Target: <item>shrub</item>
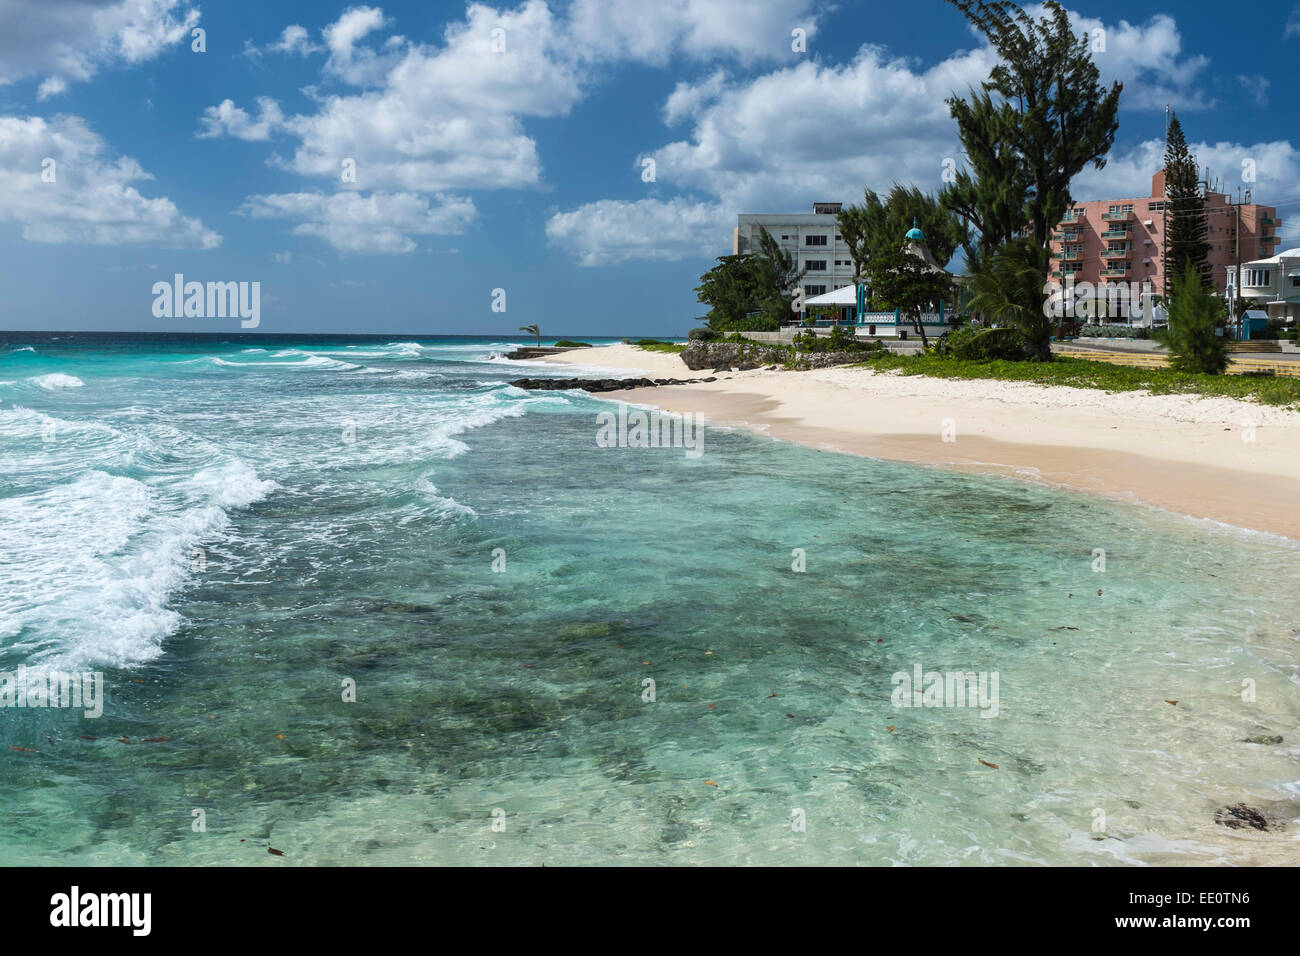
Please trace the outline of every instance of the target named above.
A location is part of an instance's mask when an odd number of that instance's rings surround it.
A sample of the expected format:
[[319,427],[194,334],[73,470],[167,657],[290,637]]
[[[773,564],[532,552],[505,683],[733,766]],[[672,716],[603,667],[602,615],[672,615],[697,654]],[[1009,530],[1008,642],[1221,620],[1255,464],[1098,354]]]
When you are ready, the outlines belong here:
[[689,341],[714,341],[720,337],[720,333],[706,326],[707,327],[698,327],[690,330],[687,337]]
[[1225,337],[1216,334],[1216,329],[1223,312],[1223,300],[1203,292],[1199,277],[1193,268],[1187,268],[1178,280],[1169,305],[1169,329],[1160,336],[1160,340],[1170,351],[1170,366],[1178,371],[1217,374],[1225,371],[1228,361]]
[[1080,338],[1109,338],[1147,339],[1149,334],[1147,329],[1123,324],[1085,324],[1080,327],[1078,334]]
[[972,361],[1001,360],[1023,360],[1026,355],[1024,340],[1018,330],[1009,327],[979,328],[969,326],[942,333],[935,349],[939,355]]
[[563,339],[555,342],[555,347],[572,348],[592,347],[590,343],[571,340]]

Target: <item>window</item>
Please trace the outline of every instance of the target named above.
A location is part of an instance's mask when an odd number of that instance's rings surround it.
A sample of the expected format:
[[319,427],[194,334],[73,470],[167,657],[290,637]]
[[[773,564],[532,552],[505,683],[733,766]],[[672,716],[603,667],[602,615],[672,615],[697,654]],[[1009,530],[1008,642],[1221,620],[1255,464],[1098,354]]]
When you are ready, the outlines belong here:
[[782,235],[781,238],[783,240],[789,240],[791,236],[787,235]]
[[827,290],[825,285],[805,285],[804,288],[805,294],[809,296],[814,296],[824,294]]
[[805,246],[823,246],[827,245],[828,236],[824,235],[805,235]]
[[1246,286],[1255,288],[1271,286],[1271,270],[1267,269],[1246,269]]
[[808,271],[826,271],[827,267],[827,260],[807,260],[805,263],[805,269]]
[[1148,211],[1164,211],[1166,207],[1166,201],[1154,201],[1149,203],[1148,204]]

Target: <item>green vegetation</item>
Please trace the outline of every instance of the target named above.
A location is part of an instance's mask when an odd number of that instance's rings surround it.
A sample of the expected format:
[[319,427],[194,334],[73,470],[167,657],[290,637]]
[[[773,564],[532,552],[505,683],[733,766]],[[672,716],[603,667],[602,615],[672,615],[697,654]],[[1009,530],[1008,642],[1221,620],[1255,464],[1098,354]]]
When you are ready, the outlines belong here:
[[525,326],[519,328],[519,331],[536,336],[536,343],[539,348],[540,346],[540,330],[539,325],[535,324],[531,325]]
[[1300,407],[1300,379],[1275,376],[1223,375],[1182,372],[1167,368],[1140,368],[1059,356],[1051,363],[1005,361],[966,361],[932,354],[901,356],[885,352],[863,365],[877,371],[895,370],[903,374],[958,379],[984,379],[1091,388],[1113,392],[1147,390],[1155,394],[1189,394],[1243,399],[1263,404]]
[[1145,339],[1149,338],[1149,329],[1127,325],[1095,324],[1084,324],[1079,328],[1079,338],[1114,338]]
[[[1043,279],[1047,270],[1048,256],[1045,249],[1029,240],[1011,240],[996,249],[974,276],[970,307],[986,316],[992,321],[1013,330],[1021,345],[1021,356],[1044,362],[1051,362],[1051,321],[1046,312],[1043,297]],[[1004,336],[999,344],[1004,352],[1015,344],[1010,336]],[[1009,354],[1001,357],[1015,357]]]
[[864,266],[873,299],[899,311],[903,317],[911,320],[925,348],[929,345],[921,317],[932,305],[948,298],[952,290],[952,278],[946,273],[933,271],[928,263],[901,248],[878,250]]
[[958,214],[943,207],[939,199],[924,193],[915,187],[908,188],[895,183],[886,198],[882,199],[870,189],[865,190],[863,205],[844,208],[836,218],[842,239],[848,245],[859,279],[865,266],[874,255],[895,251],[905,233],[916,225],[925,233],[927,246],[939,264],[947,264],[958,248],[966,244],[969,238],[969,229]]
[[570,348],[588,348],[592,347],[590,343],[565,339],[554,342],[555,347]]
[[673,354],[677,354],[683,351],[687,346],[685,343],[670,343],[652,339],[641,339],[633,344],[646,351]]
[[699,301],[711,306],[706,318],[709,328],[719,332],[742,331],[777,331],[781,321],[791,315],[792,293],[802,275],[794,257],[760,226],[757,252],[717,257],[720,264],[701,276],[701,284],[695,289]]
[[[1045,250],[1055,225],[1071,205],[1070,182],[1089,164],[1103,169],[1118,127],[1117,113],[1122,83],[1104,87],[1092,56],[1090,36],[1074,32],[1066,10],[1055,0],[1046,0],[1039,20],[1010,0],[949,0],[963,13],[974,28],[985,37],[999,58],[980,94],[972,93],[972,103],[953,96],[948,103],[966,154],[979,169],[991,156],[1013,164],[1007,178],[975,180],[975,210],[981,221],[997,223],[1006,211],[1013,210],[1019,221],[1003,222],[1002,229],[1011,228],[1010,235],[994,237],[1006,241],[1030,223],[1034,244]],[[1001,107],[985,100],[992,93]],[[1005,192],[1013,186],[1019,195]]]
[[1187,372],[1219,374],[1225,370],[1228,361],[1226,337],[1215,333],[1225,317],[1225,303],[1217,296],[1203,291],[1202,278],[1194,263],[1188,259],[1174,281],[1173,294],[1169,306],[1169,328],[1157,336],[1170,352],[1170,366],[1177,370]]
[[1197,276],[1202,290],[1211,288],[1211,268],[1208,261],[1210,246],[1207,240],[1208,231],[1203,198],[1200,193],[1198,165],[1195,156],[1189,152],[1179,119],[1173,114],[1170,122],[1165,157],[1165,182],[1167,234],[1164,248],[1165,296],[1171,299],[1184,272],[1190,270]]

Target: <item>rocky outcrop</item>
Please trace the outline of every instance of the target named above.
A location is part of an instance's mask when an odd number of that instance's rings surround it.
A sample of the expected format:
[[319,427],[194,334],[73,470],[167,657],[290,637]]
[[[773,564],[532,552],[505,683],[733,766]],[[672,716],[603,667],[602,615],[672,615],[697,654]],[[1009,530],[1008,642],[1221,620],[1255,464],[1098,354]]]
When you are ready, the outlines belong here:
[[748,343],[704,342],[696,340],[689,343],[680,354],[683,361],[690,370],[708,369],[717,371],[754,369],[767,365],[784,363],[789,356],[789,351],[783,348],[771,347]]
[[593,392],[619,391],[627,389],[689,384],[699,382],[711,382],[717,380],[713,377],[691,379],[609,378],[602,379],[558,378],[524,378],[511,381],[509,384],[515,387],[531,390],[564,390],[577,389]]
[[681,356],[687,367],[693,370],[709,369],[714,371],[749,370],[773,365],[801,369],[822,368],[865,361],[870,358],[870,353],[858,351],[816,352],[797,352],[782,346],[769,346],[746,342],[704,342],[696,340],[689,343]]
[[1224,807],[1217,811],[1215,815],[1215,822],[1226,827],[1234,829],[1251,828],[1256,830],[1265,831],[1272,829],[1269,822],[1261,811],[1240,803],[1235,805]]

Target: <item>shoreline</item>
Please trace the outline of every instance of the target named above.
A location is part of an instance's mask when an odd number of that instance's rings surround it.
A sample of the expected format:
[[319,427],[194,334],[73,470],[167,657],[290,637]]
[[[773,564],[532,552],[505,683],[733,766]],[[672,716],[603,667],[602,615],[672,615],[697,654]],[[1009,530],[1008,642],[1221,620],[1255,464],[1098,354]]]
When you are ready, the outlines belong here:
[[676,354],[645,352],[633,346],[613,345],[547,356],[545,363],[586,367],[614,374],[642,373],[656,377],[717,374],[717,382],[604,392],[601,399],[654,406],[673,413],[702,415],[707,423],[749,430],[816,449],[979,474],[992,474],[1156,508],[1186,516],[1300,541],[1300,509],[1289,504],[1300,495],[1300,412],[1228,399],[1095,390],[999,381],[940,379],[843,367],[808,371],[690,372]]

